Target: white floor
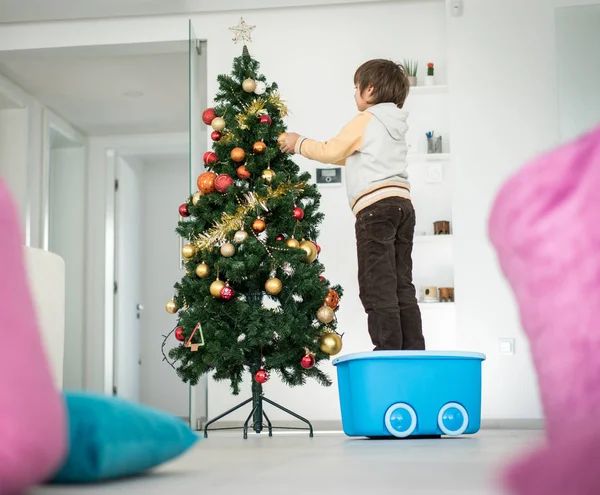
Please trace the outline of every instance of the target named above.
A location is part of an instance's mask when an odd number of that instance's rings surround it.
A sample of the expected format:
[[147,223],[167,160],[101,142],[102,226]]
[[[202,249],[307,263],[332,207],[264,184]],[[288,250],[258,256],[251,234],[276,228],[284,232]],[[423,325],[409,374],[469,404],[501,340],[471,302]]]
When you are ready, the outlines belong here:
[[186,455],[151,474],[140,478],[98,486],[84,487],[45,487],[32,491],[33,495],[94,494],[182,495],[192,494],[205,495],[237,494],[250,495],[281,495],[352,494],[459,495],[502,494],[494,482],[502,467],[518,453],[535,445],[542,437],[542,431],[528,431],[486,430],[474,436],[431,440],[379,440],[351,439],[339,434],[318,433],[311,439],[305,434],[280,434],[270,438],[264,434],[251,436],[245,441],[236,433],[214,433]]

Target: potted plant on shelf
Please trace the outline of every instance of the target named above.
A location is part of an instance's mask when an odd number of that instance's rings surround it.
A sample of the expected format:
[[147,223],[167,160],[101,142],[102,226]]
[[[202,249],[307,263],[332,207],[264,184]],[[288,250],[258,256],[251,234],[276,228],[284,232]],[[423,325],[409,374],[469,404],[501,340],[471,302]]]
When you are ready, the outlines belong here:
[[425,79],[425,85],[428,86],[432,86],[435,84],[434,71],[434,63],[431,62],[427,64],[427,75]]
[[417,79],[418,61],[404,59],[404,68],[409,80],[410,86],[417,86]]

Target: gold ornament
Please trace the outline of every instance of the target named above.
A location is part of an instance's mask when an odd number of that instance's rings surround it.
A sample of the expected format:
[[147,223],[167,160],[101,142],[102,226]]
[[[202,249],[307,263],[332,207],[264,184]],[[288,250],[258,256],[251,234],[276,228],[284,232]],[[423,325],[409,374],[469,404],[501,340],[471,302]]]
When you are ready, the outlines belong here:
[[333,309],[328,306],[325,305],[318,309],[317,316],[318,320],[322,323],[327,324],[331,323],[334,319],[334,313]]
[[195,271],[196,275],[200,278],[207,278],[210,274],[210,267],[206,264],[203,262],[197,266]]
[[306,182],[300,182],[296,184],[287,182],[269,190],[264,196],[260,196],[253,192],[248,193],[244,195],[245,202],[240,204],[235,213],[224,213],[221,217],[220,221],[216,222],[214,226],[199,235],[195,241],[196,247],[200,250],[212,250],[216,244],[220,244],[227,241],[229,232],[238,228],[246,216],[260,208],[267,211],[267,202],[272,199],[277,199],[291,193],[300,195],[306,186]]
[[210,288],[210,292],[212,296],[216,298],[220,298],[222,289],[224,288],[226,284],[222,281],[218,279],[211,284]]
[[178,304],[172,299],[167,303],[165,307],[167,312],[171,314],[174,314],[178,312],[179,308]]
[[333,332],[327,332],[321,336],[319,343],[321,351],[331,356],[338,354],[342,349],[342,341],[341,337],[337,334]]
[[317,257],[317,250],[315,244],[310,241],[303,240],[298,246],[306,252],[306,257],[302,260],[306,263],[312,263]]
[[200,199],[201,195],[202,194],[198,191],[193,195],[192,202],[195,207],[198,203]]
[[220,249],[222,256],[227,257],[233,257],[236,251],[234,245],[229,242],[228,242],[224,244],[223,244]]
[[280,134],[277,139],[278,143],[281,144],[285,139],[286,134],[285,132],[281,134]]
[[299,241],[293,238],[291,238],[286,241],[286,246],[293,249],[297,249],[300,248],[300,244]]
[[192,244],[186,244],[182,249],[182,254],[185,259],[190,259],[194,257],[196,253],[196,247]]
[[264,231],[266,227],[266,223],[261,218],[257,219],[253,222],[252,227],[254,231],[260,233]]
[[236,162],[239,163],[243,161],[244,161],[246,155],[244,150],[239,147],[235,147],[231,152],[231,159]]
[[254,153],[258,154],[262,154],[266,151],[267,147],[265,143],[261,141],[258,141],[254,143],[253,148]]
[[268,279],[265,284],[265,291],[271,295],[278,295],[281,291],[283,287],[282,282],[277,278],[273,277],[273,278]]
[[244,80],[242,84],[242,87],[245,92],[252,93],[256,88],[256,83],[254,79],[249,78],[245,80]]
[[248,237],[248,233],[244,230],[238,230],[234,235],[234,241],[238,244],[242,244]]
[[272,169],[268,168],[263,171],[261,177],[266,181],[264,182],[270,183],[275,176],[276,174]]
[[224,130],[226,126],[226,122],[225,121],[222,117],[216,117],[212,120],[211,124],[212,128],[216,131],[220,132]]

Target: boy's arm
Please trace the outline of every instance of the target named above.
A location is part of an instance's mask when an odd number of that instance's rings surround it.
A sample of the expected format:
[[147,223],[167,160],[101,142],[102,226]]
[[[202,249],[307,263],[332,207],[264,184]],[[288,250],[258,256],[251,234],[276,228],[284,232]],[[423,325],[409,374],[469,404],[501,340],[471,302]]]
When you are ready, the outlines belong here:
[[362,148],[365,130],[372,114],[367,112],[363,112],[358,115],[345,126],[337,136],[325,142],[321,142],[301,137],[297,141],[295,149],[296,153],[310,159],[329,164],[344,165],[346,158]]

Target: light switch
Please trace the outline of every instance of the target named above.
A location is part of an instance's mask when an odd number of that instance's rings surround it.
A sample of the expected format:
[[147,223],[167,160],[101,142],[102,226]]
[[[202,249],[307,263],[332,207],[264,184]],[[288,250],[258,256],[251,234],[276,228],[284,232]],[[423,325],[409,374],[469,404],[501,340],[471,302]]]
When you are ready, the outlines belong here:
[[502,354],[513,355],[515,352],[515,339],[500,339],[499,344],[499,352]]
[[462,0],[451,0],[449,3],[450,15],[454,17],[458,17],[462,16],[464,7],[463,2]]
[[433,162],[427,164],[426,178],[426,182],[431,183],[439,183],[443,181],[442,162]]

